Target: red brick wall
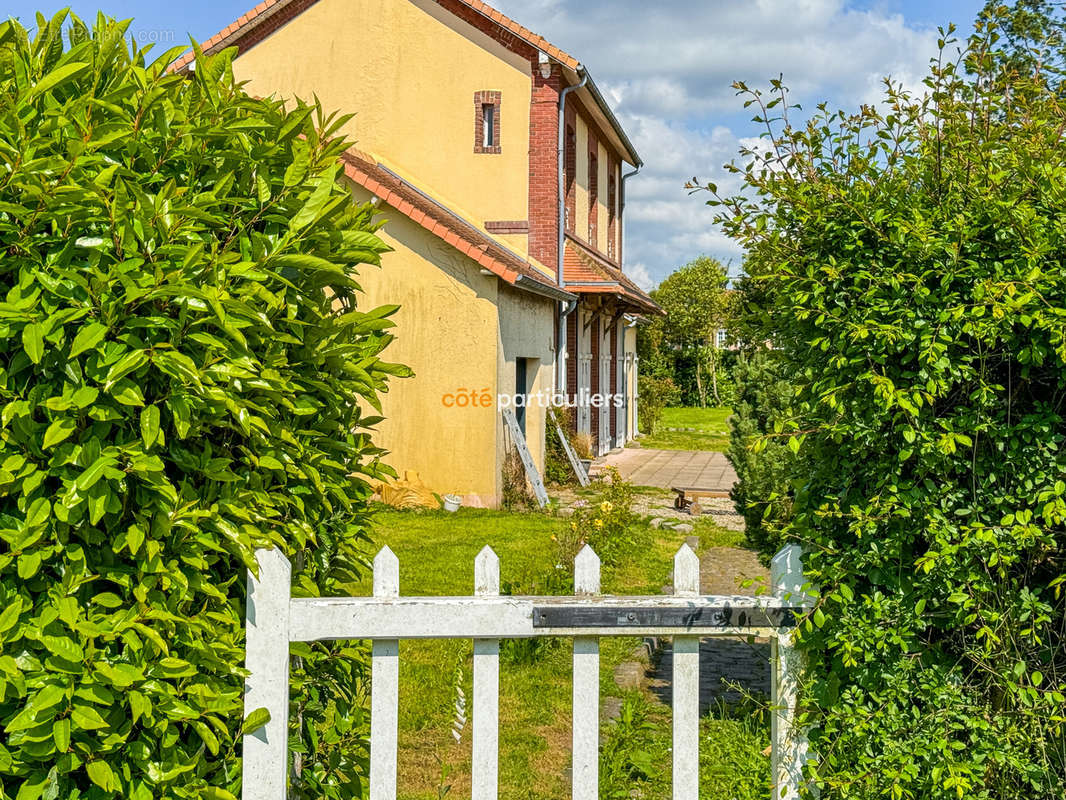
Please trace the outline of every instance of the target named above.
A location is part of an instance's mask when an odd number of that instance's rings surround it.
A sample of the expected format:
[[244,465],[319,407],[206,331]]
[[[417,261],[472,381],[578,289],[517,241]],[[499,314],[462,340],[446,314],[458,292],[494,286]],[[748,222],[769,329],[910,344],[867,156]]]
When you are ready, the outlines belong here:
[[558,262],[558,198],[559,194],[557,153],[558,149],[558,99],[561,82],[559,67],[555,66],[551,75],[547,80],[541,77],[538,66],[533,65],[529,139],[529,195],[528,204],[529,236],[528,245],[530,255],[548,267],[556,267]]

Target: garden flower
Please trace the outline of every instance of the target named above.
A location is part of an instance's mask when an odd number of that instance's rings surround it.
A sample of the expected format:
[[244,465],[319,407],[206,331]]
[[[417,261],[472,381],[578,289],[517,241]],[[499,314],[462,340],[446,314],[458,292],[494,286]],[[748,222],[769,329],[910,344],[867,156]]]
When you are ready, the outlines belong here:
[[613,505],[608,501],[603,501],[600,505],[600,509],[602,513],[610,513],[613,509]]

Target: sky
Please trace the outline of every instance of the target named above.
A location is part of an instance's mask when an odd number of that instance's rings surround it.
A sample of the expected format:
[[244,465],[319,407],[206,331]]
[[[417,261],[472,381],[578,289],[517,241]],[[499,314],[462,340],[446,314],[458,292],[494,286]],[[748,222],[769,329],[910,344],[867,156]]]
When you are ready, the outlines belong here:
[[[715,182],[723,192],[738,185],[722,168],[761,133],[730,86],[736,79],[761,88],[782,74],[793,100],[809,111],[825,100],[834,108],[851,109],[878,99],[885,75],[918,87],[936,50],[937,27],[954,22],[964,37],[985,0],[592,0],[488,0],[497,8],[576,57],[589,71],[612,106],[645,163],[639,175],[627,182],[625,270],[648,290],[677,268],[701,254],[716,257],[735,275],[742,270],[743,252],[714,226],[705,196],[684,189],[686,181]],[[130,33],[143,43],[156,42],[163,48],[187,41],[189,34],[202,42],[247,11],[259,0],[184,0],[177,2],[122,0],[73,1],[72,10],[89,21],[99,9],[119,19],[134,18]],[[0,15],[17,17],[31,25],[41,0],[0,0]]]

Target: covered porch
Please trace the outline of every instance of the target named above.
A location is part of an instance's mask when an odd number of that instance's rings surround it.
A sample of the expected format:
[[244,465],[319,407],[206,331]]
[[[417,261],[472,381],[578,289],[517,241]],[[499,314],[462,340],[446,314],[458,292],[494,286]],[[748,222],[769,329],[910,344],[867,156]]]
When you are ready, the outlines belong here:
[[617,268],[575,239],[567,237],[564,259],[565,289],[579,297],[576,307],[564,320],[566,340],[561,354],[565,362],[566,394],[576,406],[573,422],[576,434],[586,434],[591,437],[593,455],[598,456],[623,446],[637,434],[638,360],[636,350],[636,326],[647,316],[663,313],[651,298]]

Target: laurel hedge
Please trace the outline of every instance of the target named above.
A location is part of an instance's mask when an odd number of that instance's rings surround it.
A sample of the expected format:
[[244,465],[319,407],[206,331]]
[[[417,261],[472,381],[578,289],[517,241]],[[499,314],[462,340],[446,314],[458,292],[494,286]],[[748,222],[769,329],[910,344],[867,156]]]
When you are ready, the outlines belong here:
[[1043,76],[1003,72],[995,26],[984,20],[960,56],[946,40],[924,86],[912,94],[891,83],[881,102],[846,114],[823,106],[801,125],[780,81],[767,94],[737,86],[767,123],[768,137],[735,166],[745,191],[713,198],[718,221],[747,249],[754,322],[795,392],[767,435],[796,453],[787,536],[804,544],[811,579],[822,589],[819,603],[799,629],[799,644],[810,658],[810,676],[804,688],[804,715],[818,759],[806,773],[824,799],[933,800],[1054,800],[1066,795],[1066,609],[1066,317],[1066,97]]
[[[192,73],[168,74],[176,50],[155,58],[123,41],[125,26],[100,17],[93,28],[63,14],[38,21],[34,37],[13,20],[0,25],[0,728],[0,798],[231,798],[240,794],[239,736],[242,725],[244,575],[258,546],[279,546],[297,565],[296,592],[313,595],[353,576],[367,532],[368,479],[383,473],[368,431],[387,378],[408,372],[381,360],[393,308],[357,310],[355,268],[378,263],[385,246],[375,234],[370,208],[356,208],[338,179],[339,119],[324,119],[317,108],[249,97],[232,78],[229,53],[197,60]],[[359,712],[360,665],[328,647],[302,647],[293,677],[300,694],[293,742],[301,763],[293,796],[358,797],[366,750]]]

